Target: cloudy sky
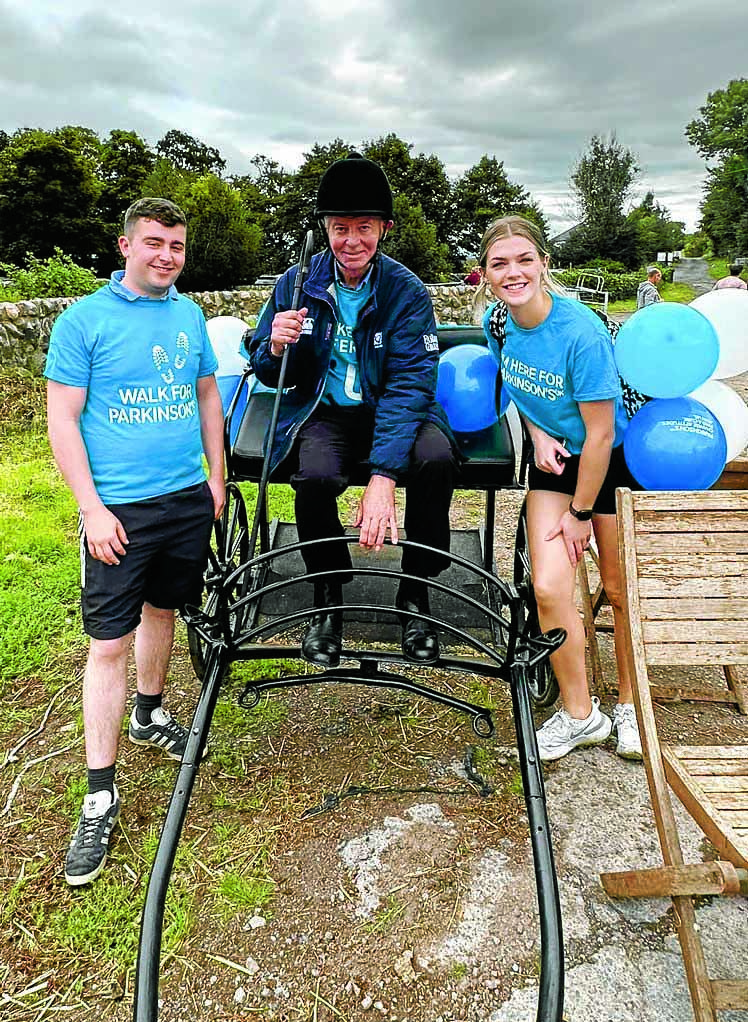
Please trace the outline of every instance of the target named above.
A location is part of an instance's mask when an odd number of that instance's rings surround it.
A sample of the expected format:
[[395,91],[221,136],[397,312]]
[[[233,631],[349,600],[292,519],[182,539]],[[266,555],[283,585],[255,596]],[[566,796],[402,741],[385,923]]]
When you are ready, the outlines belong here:
[[354,144],[393,132],[413,145],[413,153],[436,154],[454,178],[488,153],[503,161],[510,179],[526,187],[540,203],[554,230],[574,221],[568,182],[570,170],[593,134],[615,134],[639,159],[638,198],[649,188],[692,231],[697,221],[705,164],[684,138],[684,126],[697,115],[708,93],[748,74],[748,4],[743,0],[459,0],[296,0],[290,3],[178,0],[132,0],[120,5],[84,0],[0,0],[0,129],[81,124],[105,135],[113,128],[135,130],[153,145],[170,128],[178,128],[221,150],[230,172],[247,173],[254,154],[270,155],[291,171],[315,142],[326,143],[337,137]]

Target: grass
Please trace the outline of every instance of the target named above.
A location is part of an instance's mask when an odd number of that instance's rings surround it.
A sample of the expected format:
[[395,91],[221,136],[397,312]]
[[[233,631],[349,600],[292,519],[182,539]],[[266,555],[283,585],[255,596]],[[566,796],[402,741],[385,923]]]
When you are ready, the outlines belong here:
[[[13,779],[19,781],[11,813],[2,820],[3,846],[0,850],[0,941],[4,948],[0,977],[4,989],[18,992],[46,973],[54,977],[29,1004],[29,1022],[69,1009],[70,998],[88,1000],[86,1018],[93,1002],[131,991],[146,886],[168,800],[174,784],[176,765],[122,743],[117,776],[125,811],[111,843],[108,866],[94,885],[70,890],[61,878],[63,854],[84,793],[79,675],[86,644],[81,630],[75,504],[52,461],[45,434],[41,387],[32,381],[28,387],[9,387],[0,393],[0,463],[4,478],[0,494],[0,693],[5,699],[0,722],[1,757],[37,728],[51,702],[54,710],[42,735],[25,745],[2,776],[1,810]],[[333,819],[322,817],[319,825],[302,822],[304,809],[352,781],[408,787],[426,776],[416,751],[426,749],[430,764],[433,733],[444,735],[441,715],[436,723],[406,700],[382,719],[350,708],[344,690],[326,692],[323,710],[304,716],[289,692],[271,693],[247,711],[235,702],[246,683],[306,669],[298,660],[279,661],[234,662],[216,709],[208,759],[200,771],[169,883],[163,930],[162,977],[174,989],[194,982],[205,945],[218,947],[231,931],[242,941],[248,915],[283,918],[281,898],[286,893],[285,856]],[[401,927],[408,900],[405,894],[385,901],[365,932],[357,922],[353,940],[379,933],[382,944]],[[196,686],[187,665],[183,626],[177,633],[178,658],[171,680],[190,704]],[[288,487],[272,487],[270,513],[293,521],[293,495]],[[340,717],[350,729],[351,740],[328,738],[329,725]],[[344,520],[349,520],[361,491],[349,491],[341,501]],[[483,703],[491,700],[484,682],[476,678],[475,693]],[[57,750],[60,757],[36,764],[34,757]],[[399,754],[404,739],[415,758]]]
[[[689,305],[696,295],[694,289],[689,285],[681,283],[662,283],[658,289],[662,300],[668,302],[676,302]],[[608,312],[613,314],[620,313],[627,313],[636,311],[636,297],[608,303]]]
[[79,621],[79,565],[75,536],[76,508],[73,499],[54,466],[44,433],[37,427],[27,432],[2,432],[0,512],[3,523],[0,540],[0,694],[9,682],[45,668],[45,681],[52,690],[61,677],[52,666],[72,651],[83,647]]

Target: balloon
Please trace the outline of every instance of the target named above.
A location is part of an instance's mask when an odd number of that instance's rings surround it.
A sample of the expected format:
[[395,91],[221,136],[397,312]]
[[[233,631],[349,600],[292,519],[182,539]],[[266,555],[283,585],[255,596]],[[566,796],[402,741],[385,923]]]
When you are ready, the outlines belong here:
[[245,332],[249,329],[247,324],[239,318],[231,316],[221,316],[212,318],[207,321],[207,332],[219,364],[216,373],[217,378],[223,377],[240,376],[247,362],[247,357],[240,353],[240,345]]
[[690,307],[697,310],[711,322],[718,336],[720,349],[719,359],[712,376],[716,379],[724,379],[738,375],[748,370],[748,291],[733,289],[722,289],[708,292],[700,296],[690,303]]
[[731,461],[741,453],[748,443],[748,407],[741,397],[730,386],[715,379],[711,379],[704,383],[688,396],[704,404],[715,416],[725,432],[727,447],[726,461]]
[[624,380],[641,393],[657,398],[672,398],[686,395],[710,377],[716,367],[719,355],[719,343],[715,329],[706,317],[693,308],[675,303],[661,302],[643,308],[630,317],[619,330],[615,344],[615,358],[619,373]]
[[487,428],[495,423],[498,417],[495,405],[495,383],[498,366],[494,358],[487,348],[477,344],[468,343],[456,345],[446,350],[440,357],[436,396],[446,413],[450,425],[454,431],[460,433],[475,432]]
[[630,421],[624,439],[624,454],[629,469],[640,485],[649,490],[688,490],[707,489],[720,477],[726,463],[727,445],[724,432],[718,420],[704,404],[689,397],[680,397],[669,399],[656,399],[645,404]]
[[229,376],[217,376],[216,380],[221,398],[224,416],[226,415],[230,404],[236,390],[241,380],[241,375],[233,375]]

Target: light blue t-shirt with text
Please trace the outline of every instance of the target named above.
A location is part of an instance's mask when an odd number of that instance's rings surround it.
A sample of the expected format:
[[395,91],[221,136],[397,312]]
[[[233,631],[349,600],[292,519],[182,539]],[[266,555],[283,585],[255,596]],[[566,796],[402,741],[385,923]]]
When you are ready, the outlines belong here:
[[204,317],[198,306],[172,288],[162,300],[135,295],[121,285],[122,271],[118,271],[107,285],[69,307],[54,322],[44,376],[56,382],[88,391],[79,423],[97,493],[105,504],[129,503],[180,490],[205,480],[197,387],[197,379],[213,374],[218,366],[207,333]]
[[580,454],[587,432],[579,408],[579,403],[606,400],[615,401],[615,446],[621,444],[628,422],[623,403],[610,334],[596,314],[580,302],[552,294],[552,308],[546,319],[533,329],[523,329],[507,316],[506,340],[500,355],[497,343],[486,326],[490,309],[484,319],[484,329],[491,350],[501,367],[502,383],[521,414],[549,434],[562,441],[571,454]]

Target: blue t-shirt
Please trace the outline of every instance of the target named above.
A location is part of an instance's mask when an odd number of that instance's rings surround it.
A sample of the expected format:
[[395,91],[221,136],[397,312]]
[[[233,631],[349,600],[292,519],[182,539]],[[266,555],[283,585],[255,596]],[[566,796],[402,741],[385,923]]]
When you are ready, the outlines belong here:
[[115,273],[110,283],[66,309],[54,322],[44,376],[59,383],[88,391],[79,424],[97,493],[105,504],[121,504],[147,499],[197,484],[205,479],[196,380],[214,373],[217,365],[200,308],[173,288],[162,300],[136,295],[121,285],[122,270]]
[[362,284],[356,289],[347,288],[337,280],[336,285],[336,295],[338,310],[338,318],[333,339],[333,349],[324,387],[322,400],[326,403],[342,406],[356,406],[361,404],[363,399],[361,391],[358,362],[353,335],[361,311],[372,294],[371,273],[369,273]]
[[[555,438],[562,440],[571,454],[580,454],[586,437],[585,425],[579,410],[579,403],[606,400],[615,400],[615,447],[622,442],[628,421],[623,404],[611,337],[599,317],[582,303],[553,294],[551,311],[542,323],[531,329],[523,329],[507,316],[506,341],[500,355],[502,383],[521,414]],[[490,307],[484,319],[484,331],[494,357],[499,360],[498,344],[487,328]]]

